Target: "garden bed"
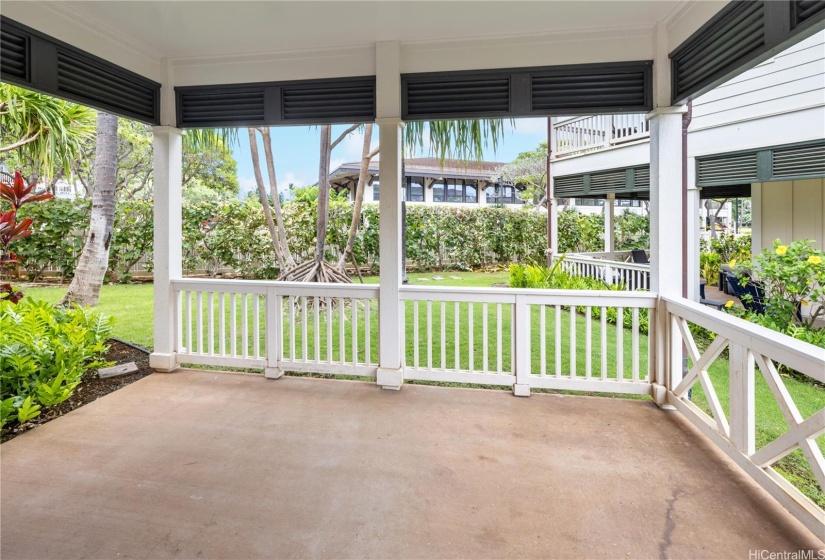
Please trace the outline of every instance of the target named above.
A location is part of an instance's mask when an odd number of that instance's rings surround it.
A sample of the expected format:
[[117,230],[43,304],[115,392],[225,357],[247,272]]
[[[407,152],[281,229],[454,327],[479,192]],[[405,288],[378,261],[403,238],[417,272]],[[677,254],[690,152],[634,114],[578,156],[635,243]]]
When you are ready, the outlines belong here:
[[122,388],[154,372],[149,366],[149,354],[141,350],[119,341],[110,339],[107,343],[110,349],[104,354],[104,359],[118,364],[133,362],[137,365],[138,371],[125,375],[101,379],[97,377],[97,370],[89,370],[84,376],[83,380],[77,387],[73,395],[67,400],[42,412],[39,416],[23,424],[15,424],[3,429],[0,435],[0,442],[6,442],[38,426],[46,423],[112,392]]

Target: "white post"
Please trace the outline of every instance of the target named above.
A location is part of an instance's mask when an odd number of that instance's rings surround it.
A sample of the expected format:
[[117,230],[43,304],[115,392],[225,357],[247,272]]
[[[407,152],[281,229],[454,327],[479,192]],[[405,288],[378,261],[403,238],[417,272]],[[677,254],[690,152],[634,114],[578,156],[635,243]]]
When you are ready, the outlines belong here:
[[614,260],[615,240],[615,194],[609,193],[604,203],[604,250],[608,255],[608,260]]
[[[695,188],[688,189],[688,206],[686,210],[688,218],[688,225],[687,229],[688,241],[687,245],[688,251],[687,260],[688,272],[687,299],[698,302],[700,298],[699,290],[700,286],[699,253],[700,255],[699,238],[699,221],[700,191]],[[708,279],[708,284],[713,284],[718,279]]]
[[403,276],[402,270],[401,207],[402,149],[401,134],[403,126],[401,118],[400,63],[400,42],[381,42],[376,44],[376,73],[377,119],[381,149],[379,164],[379,175],[381,183],[381,193],[379,201],[379,246],[380,268],[379,309],[380,338],[379,351],[379,365],[376,382],[383,388],[399,390],[403,382],[402,358],[403,354],[402,337],[404,307],[400,297],[400,288]]
[[[651,241],[650,290],[661,296],[682,297],[682,217],[683,213],[682,202],[682,114],[686,112],[686,106],[670,106],[670,67],[668,55],[668,42],[665,24],[659,23],[654,30],[654,57],[653,80],[655,108],[647,117],[650,129],[650,237]],[[654,337],[655,347],[653,355],[653,396],[659,406],[666,405],[666,389],[672,389],[681,377],[682,346],[680,336],[674,332],[664,305],[660,304],[657,308]]]
[[751,251],[753,255],[758,255],[762,250],[763,246],[762,239],[763,239],[762,232],[762,183],[753,183],[751,189],[751,196],[752,236],[752,246]]
[[154,219],[154,350],[150,357],[150,366],[158,371],[169,372],[178,367],[175,353],[178,323],[178,307],[170,281],[182,278],[182,205],[181,201],[182,179],[182,130],[167,126],[157,126],[153,128],[154,136],[153,153]]
[[531,365],[530,348],[530,309],[525,295],[517,295],[514,307],[514,331],[511,335],[515,341],[514,364],[514,370],[516,377],[516,381],[512,388],[515,396],[530,397],[530,386],[529,382]]
[[[282,298],[274,285],[267,288],[266,298],[265,333],[265,343],[267,363],[265,369],[265,377],[269,379],[277,379],[281,377],[283,373],[279,366],[283,353],[281,344],[283,339],[281,332],[282,328],[283,309]],[[332,344],[329,340],[327,344]]]
[[732,443],[743,453],[748,456],[752,455],[755,451],[755,380],[754,357],[748,348],[739,344],[731,343],[729,349],[730,434]]

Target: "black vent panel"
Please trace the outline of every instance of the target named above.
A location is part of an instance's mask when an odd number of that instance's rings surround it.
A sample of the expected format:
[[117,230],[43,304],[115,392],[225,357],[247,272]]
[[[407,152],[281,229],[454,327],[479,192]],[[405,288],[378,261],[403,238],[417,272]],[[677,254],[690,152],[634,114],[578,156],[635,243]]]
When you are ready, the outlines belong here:
[[758,177],[757,153],[746,153],[717,158],[698,160],[698,182],[700,186],[716,183],[726,183],[757,181]]
[[155,116],[156,90],[145,85],[129,79],[121,73],[117,73],[92,59],[59,50],[57,54],[57,85],[60,92],[96,106],[108,108],[119,114],[130,115],[143,120],[153,120]]
[[743,1],[733,3],[732,8],[698,36],[691,38],[685,47],[675,52],[672,56],[674,79],[674,98],[681,98],[712,76],[762,48],[765,43],[765,9],[763,1]]
[[583,195],[584,189],[584,175],[572,175],[570,176],[558,177],[554,178],[554,194],[555,198],[569,198]]
[[590,183],[590,194],[606,194],[626,190],[627,184],[626,171],[624,169],[608,172],[592,173]]
[[437,79],[417,81],[406,81],[405,117],[413,118],[440,117],[455,117],[505,114],[510,110],[510,80],[509,76],[497,77],[492,76],[461,79]]
[[795,147],[774,150],[772,156],[772,178],[777,179],[792,177],[825,177],[825,144]]
[[29,72],[29,59],[30,41],[27,35],[19,32],[4,25],[0,30],[0,74],[5,79],[9,77],[26,82],[30,81]]
[[632,189],[635,191],[650,191],[650,169],[648,165],[644,167],[636,168],[633,171],[634,184]]
[[375,83],[365,82],[343,83],[332,82],[322,85],[288,85],[281,88],[282,119],[286,122],[294,121],[303,122],[357,122],[375,119]]
[[646,94],[647,71],[642,69],[583,74],[569,74],[533,75],[531,79],[532,110],[545,113],[586,108],[620,111],[632,109],[647,109],[649,104]]
[[223,90],[201,91],[196,90],[181,92],[178,99],[179,107],[179,125],[186,127],[215,127],[235,125],[259,125],[265,123],[265,101],[264,88],[258,88]]
[[822,12],[825,12],[825,0],[793,0],[793,7],[792,17],[793,21],[793,28],[809,20],[816,15]]

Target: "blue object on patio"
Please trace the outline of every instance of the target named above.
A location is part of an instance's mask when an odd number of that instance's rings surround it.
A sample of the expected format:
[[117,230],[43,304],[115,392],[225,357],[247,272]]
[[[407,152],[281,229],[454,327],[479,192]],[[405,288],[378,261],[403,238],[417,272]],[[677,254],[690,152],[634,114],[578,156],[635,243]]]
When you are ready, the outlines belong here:
[[709,306],[714,307],[720,311],[724,306],[726,302],[706,299],[705,290],[706,282],[700,282],[700,303]]

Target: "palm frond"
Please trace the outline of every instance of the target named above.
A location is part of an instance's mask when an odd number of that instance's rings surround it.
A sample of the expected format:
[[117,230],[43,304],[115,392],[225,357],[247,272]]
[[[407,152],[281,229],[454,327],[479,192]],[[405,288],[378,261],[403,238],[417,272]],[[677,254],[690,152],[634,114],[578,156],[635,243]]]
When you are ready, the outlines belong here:
[[484,157],[484,150],[489,147],[495,152],[499,142],[504,137],[504,121],[500,119],[475,119],[471,120],[457,120],[415,121],[406,123],[404,130],[404,139],[405,151],[408,156],[417,149],[423,151],[428,143],[430,153],[442,159],[457,159],[467,161],[482,161]]

